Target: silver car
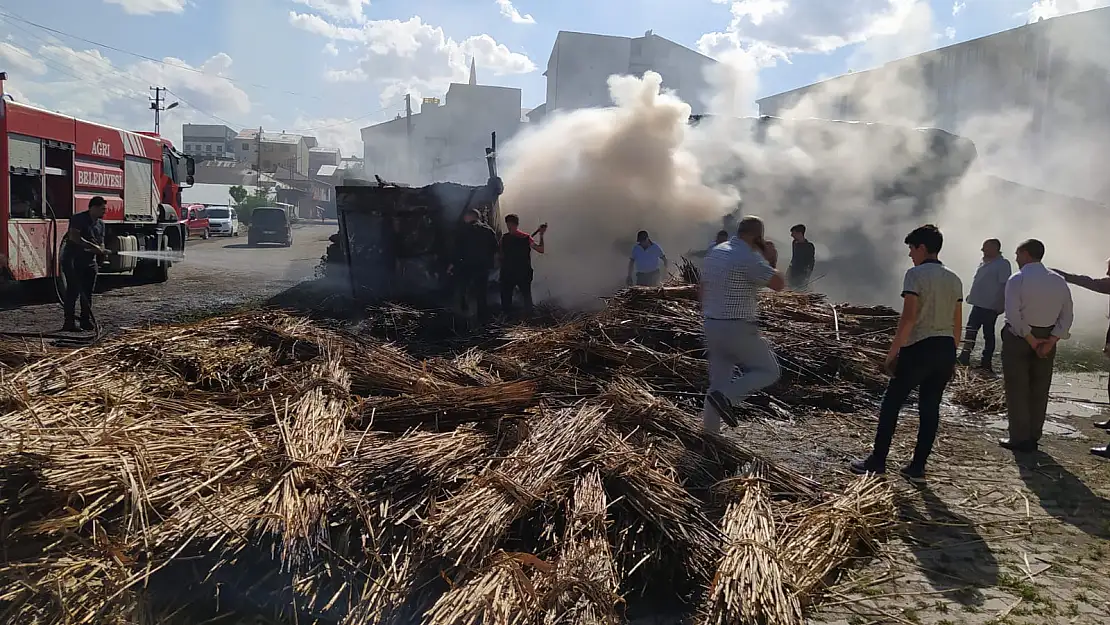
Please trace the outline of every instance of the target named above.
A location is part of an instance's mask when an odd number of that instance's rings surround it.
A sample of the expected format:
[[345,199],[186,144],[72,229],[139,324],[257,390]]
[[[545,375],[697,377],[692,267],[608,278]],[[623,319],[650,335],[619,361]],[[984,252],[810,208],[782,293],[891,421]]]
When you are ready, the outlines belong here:
[[240,225],[235,209],[229,206],[210,206],[205,210],[209,220],[209,230],[212,235],[235,236],[239,236]]

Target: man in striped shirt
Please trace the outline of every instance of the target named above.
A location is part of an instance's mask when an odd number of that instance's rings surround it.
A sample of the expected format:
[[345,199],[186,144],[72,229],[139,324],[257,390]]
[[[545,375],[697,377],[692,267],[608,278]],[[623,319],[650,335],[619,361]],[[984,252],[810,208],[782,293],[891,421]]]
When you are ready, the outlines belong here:
[[[779,366],[769,345],[759,334],[758,323],[759,291],[765,287],[780,292],[785,286],[785,279],[774,267],[777,262],[777,253],[773,245],[764,239],[764,223],[757,217],[746,217],[741,220],[735,237],[712,248],[706,254],[701,277],[701,296],[710,381],[703,412],[703,424],[706,431],[719,432],[722,419],[731,426],[739,424],[734,407],[753,393],[776,382],[780,374]],[[734,372],[738,366],[743,374],[734,380]]]

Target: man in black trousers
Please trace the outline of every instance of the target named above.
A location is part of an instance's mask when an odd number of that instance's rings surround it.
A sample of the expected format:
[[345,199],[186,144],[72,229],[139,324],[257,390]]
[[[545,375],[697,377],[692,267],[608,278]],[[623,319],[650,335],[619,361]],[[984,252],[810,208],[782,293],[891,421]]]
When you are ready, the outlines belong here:
[[505,217],[507,231],[501,236],[500,247],[501,266],[500,275],[500,291],[502,307],[507,318],[514,319],[513,304],[514,291],[520,291],[525,316],[531,316],[533,306],[531,287],[533,276],[533,269],[531,263],[531,252],[544,253],[544,235],[547,229],[547,224],[541,225],[537,232],[537,239],[519,229],[520,222],[518,215],[510,214]]
[[67,283],[63,302],[64,316],[63,331],[78,331],[76,308],[79,299],[81,308],[80,330],[96,330],[92,310],[92,298],[98,273],[99,260],[109,253],[104,246],[105,230],[102,219],[106,210],[106,200],[100,196],[95,196],[89,201],[88,210],[74,214],[70,219],[62,254],[62,270]]
[[488,286],[491,272],[494,267],[497,251],[497,237],[492,228],[480,220],[480,213],[474,209],[467,209],[463,215],[463,222],[456,239],[455,260],[448,268],[448,273],[455,277],[464,311],[468,309],[468,299],[476,300],[476,311],[478,322],[483,323],[489,320]]
[[900,410],[913,390],[918,390],[919,429],[916,446],[910,463],[901,470],[902,475],[912,480],[924,479],[926,461],[931,453],[939,425],[942,395],[953,374],[956,363],[956,346],[960,339],[962,320],[962,283],[959,277],[940,262],[938,256],[943,244],[943,235],[937,227],[930,224],[915,229],[904,239],[914,266],[906,272],[902,288],[903,307],[895,335],[885,361],[885,367],[892,375],[880,406],[878,427],[872,452],[866,459],[852,461],[850,470],[857,474],[884,473]]

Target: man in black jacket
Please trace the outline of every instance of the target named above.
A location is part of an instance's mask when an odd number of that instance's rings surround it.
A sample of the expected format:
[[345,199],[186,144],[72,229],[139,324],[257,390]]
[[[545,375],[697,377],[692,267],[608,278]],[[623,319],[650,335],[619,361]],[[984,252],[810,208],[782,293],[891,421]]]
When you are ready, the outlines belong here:
[[497,234],[486,224],[481,221],[479,212],[474,209],[467,209],[463,215],[463,223],[459,230],[455,243],[454,260],[448,267],[448,273],[454,276],[462,299],[463,310],[468,310],[467,300],[472,297],[476,299],[476,310],[479,323],[483,323],[489,320],[488,291],[489,276],[494,266],[498,248]]

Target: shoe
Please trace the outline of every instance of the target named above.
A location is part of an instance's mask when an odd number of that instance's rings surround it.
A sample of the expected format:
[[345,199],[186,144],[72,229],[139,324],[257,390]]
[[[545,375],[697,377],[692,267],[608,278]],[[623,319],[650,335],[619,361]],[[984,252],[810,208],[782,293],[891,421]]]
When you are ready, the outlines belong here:
[[988,362],[985,362],[979,365],[978,370],[989,375],[994,375],[995,373],[992,364]]
[[917,466],[911,463],[911,464],[904,467],[899,471],[901,476],[912,482],[923,482],[925,479],[925,472],[924,467]]
[[92,322],[82,321],[79,326],[82,331],[95,331],[97,328]]
[[849,468],[851,472],[857,475],[878,474],[885,474],[885,466],[879,466],[873,463],[870,458],[861,460],[854,460],[850,463]]
[[964,366],[970,366],[970,354],[966,353],[961,353],[957,359],[957,364]]
[[1022,453],[1030,453],[1038,450],[1038,444],[1032,441],[1026,442],[1015,442],[1008,439],[1000,439],[998,442],[999,446],[1010,451]]
[[1092,448],[1090,451],[1091,454],[1101,458],[1110,459],[1110,445],[1102,447],[1096,448]]
[[76,324],[72,322],[66,322],[61,329],[62,332],[78,332],[80,331]]
[[735,413],[735,411],[730,400],[719,391],[710,391],[707,396],[709,403],[717,412],[728,426],[735,427],[739,425],[739,421]]
[[1110,420],[1106,420],[1108,421],[1098,422],[1093,424],[1095,428],[1106,430],[1110,430]]

